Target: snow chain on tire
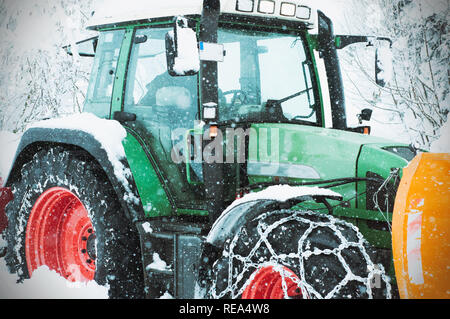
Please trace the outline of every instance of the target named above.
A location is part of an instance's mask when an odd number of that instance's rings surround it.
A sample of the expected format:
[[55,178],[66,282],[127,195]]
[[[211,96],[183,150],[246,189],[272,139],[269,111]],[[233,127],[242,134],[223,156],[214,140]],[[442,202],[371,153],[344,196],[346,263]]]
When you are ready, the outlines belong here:
[[280,210],[265,213],[254,219],[241,228],[233,238],[227,242],[221,258],[214,264],[212,273],[216,274],[206,292],[208,298],[239,298],[250,283],[255,272],[263,267],[270,266],[281,275],[285,299],[287,295],[285,278],[290,275],[284,271],[282,266],[290,268],[298,277],[290,277],[300,288],[303,296],[311,298],[391,298],[391,289],[390,280],[381,264],[374,265],[369,255],[370,247],[357,228],[351,224],[327,215],[319,215],[313,212],[305,211]]

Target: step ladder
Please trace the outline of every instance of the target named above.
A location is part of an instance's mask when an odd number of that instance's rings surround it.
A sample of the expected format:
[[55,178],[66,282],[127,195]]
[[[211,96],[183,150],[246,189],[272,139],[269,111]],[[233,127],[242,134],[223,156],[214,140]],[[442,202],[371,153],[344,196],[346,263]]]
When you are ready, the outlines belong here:
[[195,287],[202,246],[204,238],[201,225],[192,223],[169,222],[158,220],[151,220],[138,224],[141,241],[141,247],[145,284],[146,297],[149,299],[157,299],[163,297],[171,297],[179,299],[193,299],[195,296]]

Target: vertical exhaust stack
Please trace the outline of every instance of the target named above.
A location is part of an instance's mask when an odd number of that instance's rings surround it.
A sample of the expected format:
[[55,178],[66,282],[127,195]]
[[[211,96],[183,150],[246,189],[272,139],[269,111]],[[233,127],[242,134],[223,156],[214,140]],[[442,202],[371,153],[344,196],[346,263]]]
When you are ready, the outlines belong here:
[[415,157],[403,171],[403,176],[396,196],[392,227],[392,244],[395,270],[400,297],[407,299],[433,299],[442,298],[447,299],[450,285],[450,270],[449,266],[450,248],[450,202],[449,198],[450,180],[450,154],[422,153]]
[[331,101],[332,115],[332,124],[334,129],[346,130],[347,126],[345,106],[345,100],[342,76],[335,41],[333,26],[331,19],[327,17],[324,13],[318,10],[319,46],[319,51],[324,60],[324,62],[328,79],[329,92]]
[[[201,97],[202,109],[205,105],[210,107],[215,105],[217,110],[218,102],[218,80],[217,61],[201,61],[200,74],[202,78],[201,84]],[[199,41],[205,43],[217,43],[218,39],[218,28],[220,9],[220,0],[204,0],[199,35]],[[217,112],[212,116],[210,116],[204,120],[211,123],[205,123],[207,124],[216,123],[218,114]]]
[[[218,119],[218,70],[216,61],[201,61],[200,65],[201,89],[201,109],[215,110],[207,116],[203,116],[205,123],[205,132],[209,131],[211,126],[215,126]],[[203,166],[203,172],[206,198],[208,207],[209,217],[211,224],[215,221],[224,207],[224,172],[223,163],[208,163],[207,159],[204,159]],[[220,0],[204,0],[203,5],[199,38],[200,42],[209,43],[217,43],[218,38],[217,34],[220,10]],[[212,141],[204,140],[202,149]]]

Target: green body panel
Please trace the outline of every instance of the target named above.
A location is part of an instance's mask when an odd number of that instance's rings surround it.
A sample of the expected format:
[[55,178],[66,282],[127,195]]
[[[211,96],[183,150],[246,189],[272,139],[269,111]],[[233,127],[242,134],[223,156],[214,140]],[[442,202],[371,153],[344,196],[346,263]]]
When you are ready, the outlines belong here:
[[208,216],[208,211],[200,209],[190,209],[174,207],[168,196],[169,191],[164,188],[162,183],[155,168],[152,164],[142,145],[143,141],[138,141],[138,138],[129,133],[123,141],[123,144],[128,162],[134,178],[144,210],[146,217],[156,217],[178,215],[187,215]]
[[127,138],[123,140],[123,144],[128,162],[134,178],[141,200],[146,217],[164,216],[172,215],[172,207],[165,191],[151,163],[138,140],[132,134],[127,134]]
[[185,215],[200,216],[208,216],[208,212],[207,210],[197,209],[189,209],[177,208],[176,213],[179,216]]
[[[351,177],[366,177],[366,172],[370,171],[379,175],[384,178],[388,177],[391,168],[401,168],[407,165],[407,161],[396,155],[381,148],[387,146],[406,146],[388,141],[384,139],[356,133],[310,126],[286,124],[265,124],[253,124],[254,134],[250,134],[249,161],[254,162],[267,162],[294,165],[304,165],[315,170],[319,176],[318,180],[324,180]],[[376,229],[369,225],[367,221],[383,222],[392,220],[392,213],[367,210],[365,193],[366,189],[365,182],[358,182],[330,188],[344,196],[345,205],[341,205],[335,201],[330,202],[334,207],[334,215],[355,224],[361,231],[369,242],[376,247],[391,249],[391,236],[389,232]],[[249,175],[250,183],[281,181],[290,182],[314,182],[311,178],[297,178],[278,176],[274,173],[273,175]],[[326,213],[326,209],[313,203],[305,203],[302,207]],[[273,144],[277,144],[273,150],[271,148]]]
[[[391,236],[389,232],[375,229],[368,224],[368,221],[379,222],[392,221],[392,213],[384,213],[384,216],[378,211],[374,211],[349,207],[344,207],[336,203],[333,207],[333,216],[347,221],[358,227],[369,243],[376,247],[390,249],[391,247]],[[321,204],[313,202],[305,202],[295,207],[294,209],[305,209],[315,211],[319,213],[328,213],[327,209]]]
[[386,217],[390,222],[392,219],[392,213],[388,213],[383,216],[377,212],[368,210],[352,208],[337,206],[334,209],[333,213],[334,215],[343,217],[348,218],[352,218],[376,221],[385,221]]
[[[257,139],[253,138],[250,139],[249,154],[249,160],[254,161],[261,161],[274,160],[273,156],[264,154],[264,149],[271,150],[271,136],[279,135],[279,139],[273,142],[278,142],[279,147],[278,152],[279,156],[277,160],[281,163],[301,164],[313,167],[320,175],[320,179],[330,179],[342,177],[356,176],[356,163],[359,152],[363,144],[372,143],[382,143],[387,141],[383,139],[355,133],[331,129],[327,129],[311,126],[288,124],[275,124],[265,123],[251,125],[258,133]],[[265,130],[268,134],[260,134],[261,130]],[[372,165],[370,159],[368,165]]]

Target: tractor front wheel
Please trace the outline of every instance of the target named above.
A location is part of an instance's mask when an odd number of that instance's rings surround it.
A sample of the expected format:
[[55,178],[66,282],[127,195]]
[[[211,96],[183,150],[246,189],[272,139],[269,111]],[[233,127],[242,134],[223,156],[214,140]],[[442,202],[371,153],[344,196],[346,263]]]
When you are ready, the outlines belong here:
[[375,265],[369,255],[370,247],[356,227],[348,223],[330,216],[310,212],[286,210],[265,213],[250,221],[245,225],[226,243],[221,256],[212,266],[211,277],[206,280],[206,296],[210,298],[277,299],[320,298],[391,298],[391,287],[382,265]]

